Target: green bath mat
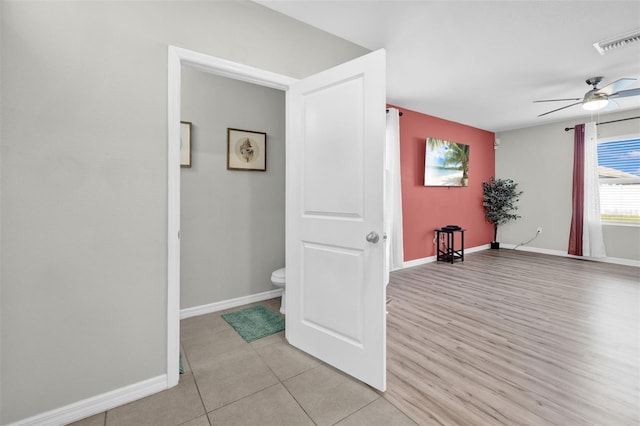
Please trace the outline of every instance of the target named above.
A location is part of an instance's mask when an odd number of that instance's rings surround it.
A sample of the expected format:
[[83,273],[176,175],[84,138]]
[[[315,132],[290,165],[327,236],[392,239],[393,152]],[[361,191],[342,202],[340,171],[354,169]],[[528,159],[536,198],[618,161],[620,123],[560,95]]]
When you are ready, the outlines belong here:
[[232,326],[245,341],[252,342],[263,337],[280,332],[285,329],[285,319],[270,311],[260,304],[250,308],[221,315],[224,320]]

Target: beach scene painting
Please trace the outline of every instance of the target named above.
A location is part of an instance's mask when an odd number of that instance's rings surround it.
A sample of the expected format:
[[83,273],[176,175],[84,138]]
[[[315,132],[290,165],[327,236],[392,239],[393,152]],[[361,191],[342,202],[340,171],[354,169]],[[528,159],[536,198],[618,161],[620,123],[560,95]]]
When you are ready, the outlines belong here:
[[464,187],[468,186],[469,172],[469,145],[462,144],[434,138],[428,137],[426,141],[424,186],[459,186]]

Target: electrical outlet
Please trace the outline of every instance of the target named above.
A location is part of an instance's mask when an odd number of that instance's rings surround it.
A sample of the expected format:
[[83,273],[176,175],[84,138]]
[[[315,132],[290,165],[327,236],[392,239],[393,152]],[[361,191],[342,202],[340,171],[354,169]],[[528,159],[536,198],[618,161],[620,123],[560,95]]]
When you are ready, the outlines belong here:
[[541,234],[542,232],[542,228],[543,227],[539,226],[537,228],[537,234]]

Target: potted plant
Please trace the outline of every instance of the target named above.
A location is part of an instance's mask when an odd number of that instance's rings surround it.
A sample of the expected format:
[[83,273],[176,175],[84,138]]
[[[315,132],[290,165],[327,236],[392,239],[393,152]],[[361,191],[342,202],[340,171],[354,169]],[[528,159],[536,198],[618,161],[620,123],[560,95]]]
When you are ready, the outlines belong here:
[[491,245],[491,249],[499,249],[499,244],[497,238],[498,226],[521,217],[513,212],[519,208],[514,204],[520,199],[518,198],[523,192],[517,190],[517,183],[510,179],[496,179],[492,176],[489,182],[483,182],[484,197],[483,202],[486,220],[494,226],[494,236]]

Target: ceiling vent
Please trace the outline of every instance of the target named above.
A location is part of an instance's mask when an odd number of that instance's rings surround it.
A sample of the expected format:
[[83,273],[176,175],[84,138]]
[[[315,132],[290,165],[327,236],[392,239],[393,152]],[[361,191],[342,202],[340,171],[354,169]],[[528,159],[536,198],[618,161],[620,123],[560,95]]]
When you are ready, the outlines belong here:
[[609,53],[614,50],[639,42],[640,42],[640,28],[632,31],[619,35],[613,38],[607,39],[593,44],[596,50],[602,55]]

